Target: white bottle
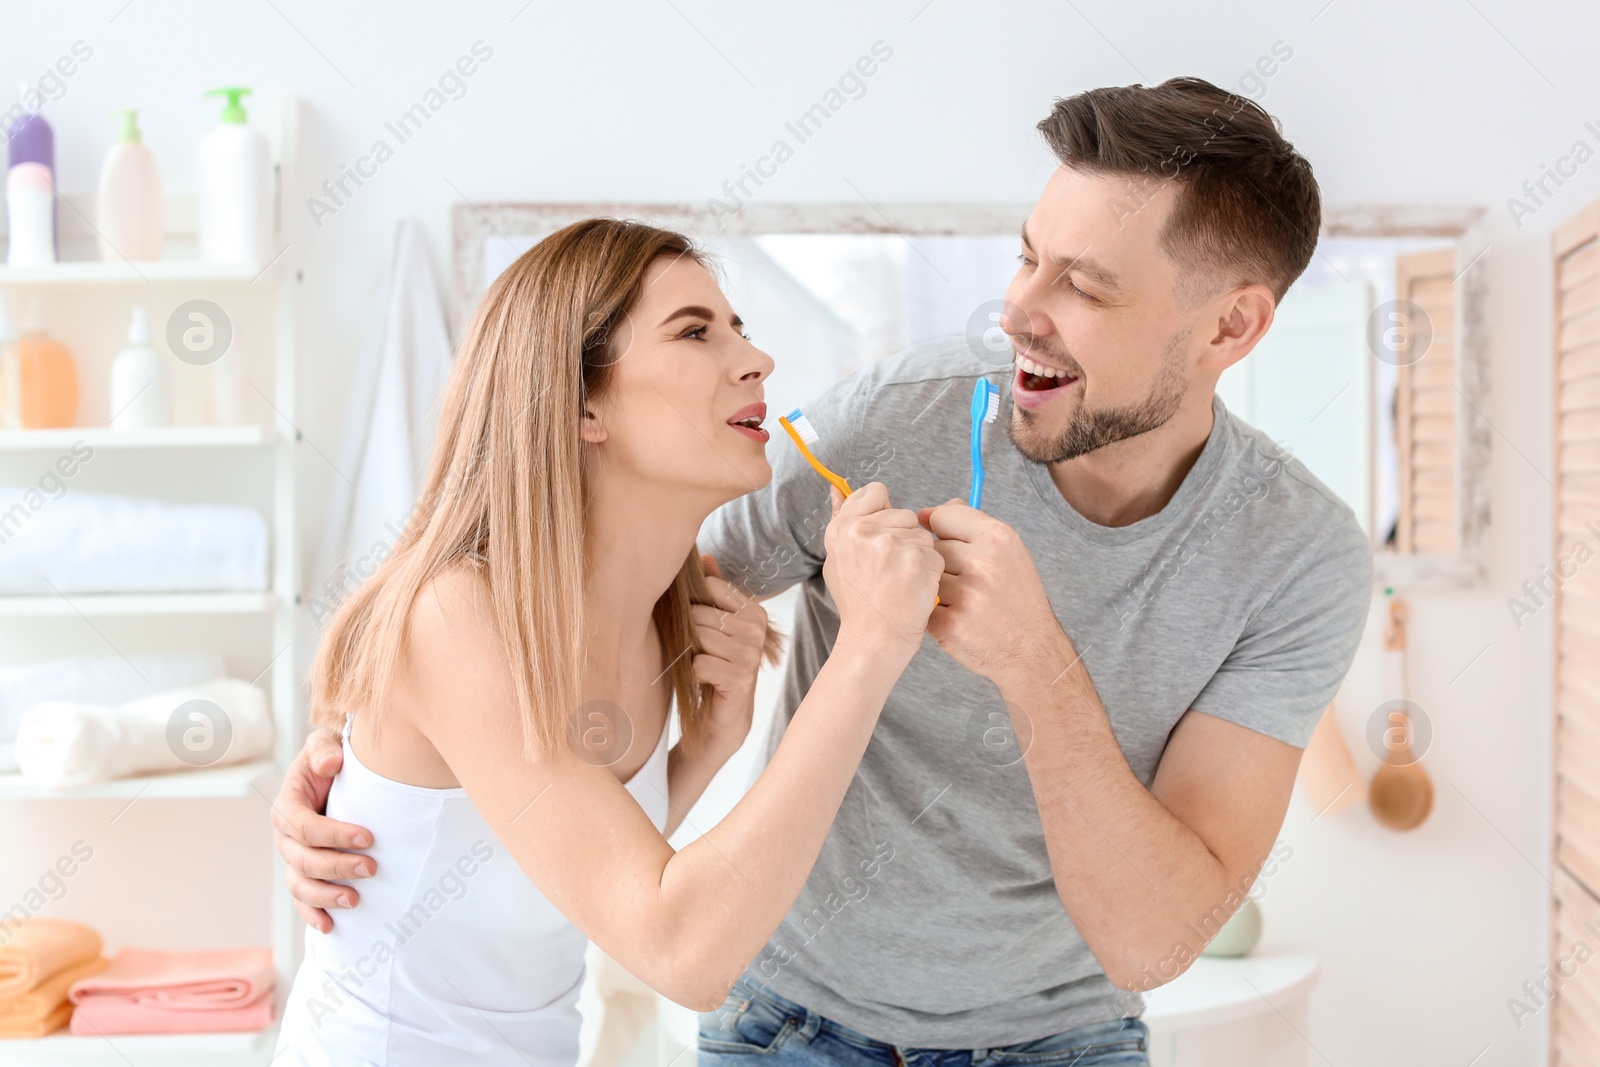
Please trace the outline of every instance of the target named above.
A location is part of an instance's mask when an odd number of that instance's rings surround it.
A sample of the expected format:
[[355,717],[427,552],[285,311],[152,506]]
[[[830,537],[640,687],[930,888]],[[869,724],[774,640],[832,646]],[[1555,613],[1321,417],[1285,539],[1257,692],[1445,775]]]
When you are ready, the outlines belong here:
[[97,203],[97,229],[101,259],[107,261],[143,261],[160,259],[162,245],[164,207],[160,175],[154,153],[142,142],[135,109],[112,112],[123,117],[118,143],[108,152],[101,174]]
[[6,188],[9,233],[8,264],[15,267],[34,267],[56,262],[54,240],[54,180],[48,167],[38,162],[24,162],[12,166],[7,173]]
[[201,140],[198,153],[200,259],[210,262],[260,264],[270,258],[273,184],[269,146],[264,135],[246,124],[246,113],[239,100],[249,89],[233,87],[208,91],[205,95],[225,95],[228,99],[219,125]]
[[126,346],[115,358],[112,365],[110,394],[111,424],[114,429],[138,429],[170,425],[170,383],[168,369],[159,352],[150,345],[150,331],[145,307],[135,307]]
[[208,420],[212,425],[238,425],[244,422],[238,368],[244,358],[235,345],[223,356],[207,367],[208,373],[206,404]]

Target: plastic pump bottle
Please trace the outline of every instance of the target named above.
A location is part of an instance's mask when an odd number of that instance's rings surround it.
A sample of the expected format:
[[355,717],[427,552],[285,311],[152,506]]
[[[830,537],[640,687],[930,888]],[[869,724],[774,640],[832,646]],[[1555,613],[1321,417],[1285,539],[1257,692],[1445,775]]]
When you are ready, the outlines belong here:
[[101,174],[97,203],[97,228],[101,259],[107,261],[160,259],[162,243],[164,207],[159,169],[153,152],[142,142],[135,109],[111,112],[122,117],[118,143],[107,154]]
[[110,394],[111,426],[115,429],[138,429],[170,425],[170,381],[167,367],[159,352],[151,346],[146,308],[134,307],[127,345],[115,358],[112,365]]
[[210,262],[259,264],[270,257],[273,186],[269,146],[264,135],[246,124],[246,113],[240,101],[250,90],[240,86],[209,90],[204,96],[226,96],[220,124],[201,140],[199,148],[199,230],[201,259]]

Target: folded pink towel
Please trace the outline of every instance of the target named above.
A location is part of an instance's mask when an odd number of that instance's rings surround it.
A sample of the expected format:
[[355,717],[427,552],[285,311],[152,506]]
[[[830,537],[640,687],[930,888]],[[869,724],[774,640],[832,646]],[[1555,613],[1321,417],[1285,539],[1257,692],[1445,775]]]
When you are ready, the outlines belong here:
[[83,1035],[119,1033],[180,1033],[263,1029],[272,1021],[274,978],[270,949],[261,947],[197,952],[171,952],[132,948],[121,949],[107,970],[73,984],[67,996],[76,1007],[72,1021],[72,1033]]

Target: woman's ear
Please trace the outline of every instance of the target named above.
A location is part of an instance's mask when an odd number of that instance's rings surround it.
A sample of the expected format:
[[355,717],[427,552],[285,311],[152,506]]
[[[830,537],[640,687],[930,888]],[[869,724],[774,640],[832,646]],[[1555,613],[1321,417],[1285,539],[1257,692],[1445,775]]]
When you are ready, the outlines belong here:
[[606,440],[608,435],[605,426],[596,413],[586,408],[580,422],[580,436],[585,443],[598,444]]

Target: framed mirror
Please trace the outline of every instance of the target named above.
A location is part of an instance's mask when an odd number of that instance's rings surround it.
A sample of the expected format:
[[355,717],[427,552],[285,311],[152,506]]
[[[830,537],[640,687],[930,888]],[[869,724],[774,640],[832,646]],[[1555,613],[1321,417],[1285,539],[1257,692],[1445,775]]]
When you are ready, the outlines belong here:
[[1279,305],[1272,328],[1249,356],[1223,374],[1217,389],[1232,410],[1285,445],[1353,508],[1371,538],[1380,585],[1472,585],[1485,578],[1489,546],[1491,437],[1484,256],[1489,245],[1480,225],[1482,208],[1457,209],[1389,207],[1328,212],[1313,260]]
[[[1230,409],[1286,447],[1353,508],[1373,542],[1379,583],[1409,586],[1476,583],[1485,576],[1489,533],[1490,417],[1482,208],[1396,207],[1329,210],[1312,264],[1281,301],[1272,329],[1249,356],[1223,375],[1217,390]],[[786,411],[849,372],[926,339],[963,334],[979,357],[1006,367],[1012,354],[997,321],[1004,291],[1015,271],[1019,230],[1032,204],[745,204],[737,213],[718,213],[690,204],[584,203],[456,204],[453,210],[452,327],[458,337],[488,282],[537,240],[572,222],[596,215],[635,218],[690,234],[715,255],[730,299],[777,366],[766,390],[771,409]]]

